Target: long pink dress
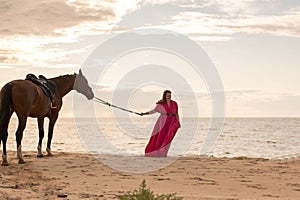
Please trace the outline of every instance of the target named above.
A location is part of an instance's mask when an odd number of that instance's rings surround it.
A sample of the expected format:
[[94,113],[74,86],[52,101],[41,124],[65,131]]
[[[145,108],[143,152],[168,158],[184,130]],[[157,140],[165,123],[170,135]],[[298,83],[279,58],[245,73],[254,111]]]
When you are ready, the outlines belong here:
[[161,114],[156,122],[156,123],[152,132],[152,135],[145,150],[145,156],[154,157],[166,157],[170,147],[172,141],[179,127],[179,121],[177,117],[174,115],[178,114],[178,106],[176,102],[172,100],[170,102],[170,108],[167,103],[159,104],[156,105],[155,111],[161,113]]

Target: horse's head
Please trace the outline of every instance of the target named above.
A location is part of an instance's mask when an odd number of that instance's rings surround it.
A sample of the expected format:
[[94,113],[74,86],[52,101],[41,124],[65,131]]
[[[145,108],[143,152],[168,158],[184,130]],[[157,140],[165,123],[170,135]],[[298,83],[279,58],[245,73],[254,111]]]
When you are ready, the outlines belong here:
[[74,89],[78,92],[84,95],[89,100],[93,99],[94,98],[94,94],[91,87],[89,85],[87,80],[84,75],[83,75],[81,70],[79,70],[79,74],[76,74],[76,79],[74,85]]

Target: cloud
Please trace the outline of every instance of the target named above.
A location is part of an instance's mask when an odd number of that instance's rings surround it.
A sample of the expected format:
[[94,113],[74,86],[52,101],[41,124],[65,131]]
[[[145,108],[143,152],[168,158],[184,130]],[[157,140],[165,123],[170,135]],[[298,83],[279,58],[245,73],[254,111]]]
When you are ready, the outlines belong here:
[[265,117],[272,116],[283,116],[290,117],[299,116],[300,114],[299,110],[294,108],[300,107],[300,91],[290,91],[268,90],[244,89],[246,90],[238,90],[226,91],[227,112],[226,116],[242,116],[246,117],[257,116]]
[[153,25],[151,27],[170,29],[188,35],[195,40],[200,41],[223,41],[231,39],[233,35],[237,33],[256,34],[270,34],[278,36],[299,37],[300,29],[300,12],[299,3],[293,2],[289,2],[286,6],[276,0],[206,0],[194,1],[160,0],[146,0],[144,5],[150,4],[153,5],[170,5],[177,6],[180,13],[173,16],[168,16],[171,18],[170,23],[166,22],[165,24]]
[[[129,2],[121,0],[105,0],[101,1],[93,0],[41,0],[37,1],[33,0],[18,0],[10,1],[0,0],[0,56],[0,63],[3,65],[27,65],[43,67],[53,66],[59,64],[59,66],[67,66],[73,63],[62,63],[71,58],[77,57],[88,51],[85,44],[79,47],[69,47],[69,49],[62,47],[67,43],[72,44],[80,41],[80,36],[85,35],[104,33],[112,31],[118,31],[117,23],[121,20],[123,15],[130,11],[138,8],[137,3],[140,1],[134,0]],[[48,44],[57,44],[52,46]]]
[[256,101],[265,101],[263,102],[277,101],[283,98],[288,97],[296,97],[294,96],[300,97],[300,91],[288,91],[270,90],[250,89],[242,89],[240,90],[228,90],[225,92],[228,100],[242,100],[240,99],[251,101],[255,100]]
[[[300,10],[299,8],[286,13],[279,13],[273,16],[263,16],[256,14],[260,2],[275,6],[276,0],[264,0],[260,1],[254,0],[205,0],[199,1],[183,0],[105,0],[101,1],[95,0],[42,0],[38,1],[32,0],[18,0],[10,1],[0,0],[0,28],[0,34],[5,36],[18,34],[25,35],[85,35],[116,31],[123,31],[125,28],[119,28],[118,24],[126,14],[141,9],[145,6],[150,5],[174,5],[182,8],[186,6],[188,10],[172,17],[172,24],[167,24],[159,28],[168,28],[185,33],[210,34],[228,34],[226,35],[214,35],[211,40],[227,40],[229,35],[237,32],[256,33],[265,32],[278,35],[299,36],[299,30]],[[205,8],[212,7],[220,11],[214,14],[209,13],[205,13]],[[198,36],[198,40],[209,40],[208,36],[204,37]]]
[[258,0],[225,0],[227,1],[221,0],[209,0],[210,4],[217,7],[222,11],[228,14],[234,14],[238,13],[242,11],[244,13],[252,13],[253,11],[251,8],[251,4]]
[[284,14],[280,16],[251,16],[238,19],[233,19],[224,21],[223,25],[218,24],[218,27],[229,29],[235,32],[258,33],[267,33],[275,35],[281,35],[293,37],[300,37],[300,9],[296,11]]
[[60,36],[61,37],[49,36],[45,37],[39,36],[13,36],[7,37],[9,36],[0,39],[0,61],[1,65],[6,66],[18,66],[47,67],[68,67],[72,65],[77,65],[83,62],[81,61],[86,55],[94,46],[89,45],[87,44],[83,45],[71,46],[76,42],[76,37]]
[[169,25],[172,29],[185,34],[188,34],[200,37],[204,35],[209,35],[213,34],[214,37],[220,36],[220,38],[229,39],[227,38],[236,33],[243,33],[252,34],[265,33],[274,35],[278,35],[292,37],[300,37],[300,9],[295,9],[292,11],[288,12],[281,14],[283,15],[269,16],[241,15],[237,15],[233,17],[227,15],[209,14],[198,12],[183,12],[172,18],[172,25]]
[[0,35],[13,35],[17,34],[24,35],[51,35],[55,34],[55,30],[63,28],[75,26],[81,23],[89,21],[106,21],[115,18],[114,10],[104,4],[103,6],[99,5],[96,10],[86,6],[77,7],[60,0],[16,0],[12,1],[0,0],[0,19],[1,17],[0,26]]
[[16,57],[14,53],[13,55],[13,52],[3,49],[1,50],[0,48],[0,63],[7,63],[14,64],[19,62],[19,60],[17,56]]
[[[168,19],[163,21],[167,24],[155,24],[150,27],[157,28],[170,29],[191,36],[192,39],[199,41],[221,41],[230,40],[235,33],[247,33],[251,34],[264,33],[294,37],[299,37],[300,29],[300,8],[294,8],[274,16],[265,16],[252,14],[254,10],[252,6],[257,4],[258,0],[231,0],[227,1],[215,0],[210,1],[206,0],[197,1],[183,0],[133,0],[129,1],[125,0],[48,0],[20,0],[8,1],[0,0],[0,63],[5,64],[17,64],[49,67],[54,65],[61,64],[65,66],[73,63],[65,63],[68,59],[81,56],[89,49],[83,48],[86,43],[79,45],[66,48],[64,44],[80,43],[80,36],[105,34],[113,32],[121,32],[130,28],[124,27],[119,27],[119,23],[121,22],[125,15],[151,5],[150,8],[156,9],[155,5],[161,6],[170,5],[174,11],[172,15],[166,16],[162,12],[159,17]],[[208,6],[220,9],[215,13],[209,11]],[[273,2],[273,0],[263,0],[263,2]],[[48,44],[57,44],[59,47],[53,46]],[[240,14],[242,10],[248,11]],[[81,61],[77,59],[77,63]]]
[[159,5],[174,4],[178,4],[180,5],[185,4],[189,4],[193,2],[194,1],[188,0],[145,0],[144,3],[144,4]]

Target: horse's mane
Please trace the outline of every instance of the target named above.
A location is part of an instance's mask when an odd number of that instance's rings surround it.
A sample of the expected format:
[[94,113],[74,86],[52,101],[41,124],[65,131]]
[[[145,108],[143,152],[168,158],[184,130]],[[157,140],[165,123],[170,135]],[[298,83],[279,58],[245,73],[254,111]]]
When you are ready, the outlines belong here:
[[75,72],[74,74],[70,74],[62,75],[56,77],[50,78],[48,79],[54,79],[67,77],[77,75]]

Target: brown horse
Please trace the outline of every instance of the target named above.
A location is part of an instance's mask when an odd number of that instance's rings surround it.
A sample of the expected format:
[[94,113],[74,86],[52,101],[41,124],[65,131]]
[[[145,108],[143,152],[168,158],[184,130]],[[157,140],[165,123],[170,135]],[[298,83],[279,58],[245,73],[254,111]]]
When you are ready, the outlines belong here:
[[39,86],[28,80],[15,80],[8,83],[1,88],[0,99],[1,100],[0,107],[0,137],[3,143],[3,149],[2,156],[3,160],[2,165],[8,165],[6,150],[6,145],[8,134],[8,125],[13,112],[15,112],[18,118],[18,127],[16,132],[17,154],[20,163],[24,163],[21,147],[21,141],[23,136],[23,132],[26,126],[27,118],[30,117],[37,118],[39,131],[38,152],[38,158],[43,156],[41,148],[44,135],[44,118],[49,117],[48,139],[46,152],[51,156],[51,142],[53,134],[53,129],[57,119],[58,115],[63,103],[62,98],[73,89],[86,96],[90,101],[94,96],[93,92],[86,79],[80,70],[78,74],[60,76],[49,80],[54,82],[56,85],[56,90],[54,100],[55,107],[53,107],[50,99],[42,90]]

